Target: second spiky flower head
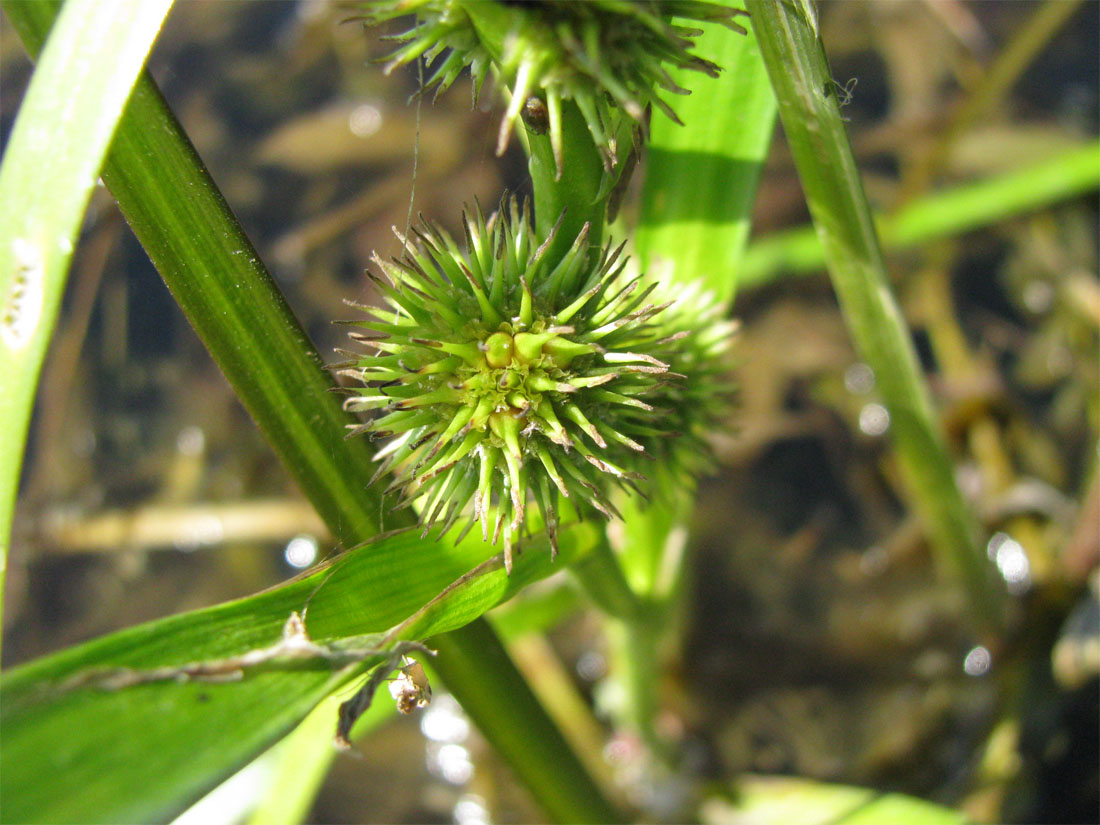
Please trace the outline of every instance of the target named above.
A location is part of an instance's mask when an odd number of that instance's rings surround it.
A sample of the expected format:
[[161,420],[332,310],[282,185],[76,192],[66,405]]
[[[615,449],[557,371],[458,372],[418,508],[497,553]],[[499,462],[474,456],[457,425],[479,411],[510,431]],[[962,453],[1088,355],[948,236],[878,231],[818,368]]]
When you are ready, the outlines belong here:
[[491,67],[495,68],[510,91],[510,99],[500,127],[497,151],[503,153],[519,115],[532,96],[537,96],[546,108],[546,124],[560,178],[563,158],[562,101],[572,100],[583,115],[591,135],[608,168],[616,161],[618,110],[642,125],[647,108],[653,106],[678,123],[676,113],[658,93],[689,94],[668,74],[668,67],[691,69],[716,77],[719,66],[692,53],[699,29],[674,24],[673,19],[717,23],[743,33],[735,18],[745,11],[703,0],[496,0],[376,0],[364,6],[367,22],[378,23],[408,14],[416,14],[416,24],[392,38],[401,44],[388,58],[387,70],[424,56],[433,67],[424,88],[437,87],[437,94],[450,86],[465,67],[470,66],[476,96]]
[[[703,450],[701,437],[717,407],[718,380],[713,357],[724,349],[729,331],[654,302],[641,276],[625,277],[622,247],[592,250],[586,226],[561,260],[547,260],[554,235],[536,247],[528,214],[510,201],[487,221],[478,208],[472,219],[464,217],[465,251],[440,229],[424,223],[401,260],[377,261],[387,280],[374,279],[388,306],[364,308],[371,319],[355,323],[373,334],[352,336],[374,349],[344,371],[364,384],[346,403],[348,409],[380,412],[355,431],[392,439],[379,452],[380,472],[392,471],[407,504],[418,500],[425,531],[438,522],[444,532],[464,517],[480,523],[484,537],[503,538],[506,565],[510,571],[514,540],[524,526],[528,502],[534,500],[555,549],[559,510],[570,501],[575,509],[613,515],[612,487],[632,487],[641,480],[643,459],[660,456],[661,472],[693,463]],[[670,451],[669,438],[680,435],[681,451]]]

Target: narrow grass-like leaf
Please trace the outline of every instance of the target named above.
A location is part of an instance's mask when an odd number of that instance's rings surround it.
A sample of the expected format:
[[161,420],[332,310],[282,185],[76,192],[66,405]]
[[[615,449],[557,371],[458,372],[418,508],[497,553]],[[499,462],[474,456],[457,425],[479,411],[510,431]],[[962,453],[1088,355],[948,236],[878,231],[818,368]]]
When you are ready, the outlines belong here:
[[[1100,142],[1094,141],[1069,152],[1062,152],[1021,169],[926,196],[907,205],[892,215],[878,216],[876,224],[884,250],[889,253],[986,227],[1016,216],[1041,209],[1100,188]],[[789,274],[805,274],[822,269],[825,262],[822,244],[812,226],[770,234],[749,245],[742,264],[740,279],[742,285],[758,285]]]
[[2,607],[4,572],[26,434],[40,369],[54,325],[80,223],[119,119],[172,0],[120,0],[106,10],[100,0],[70,0],[54,29],[29,86],[0,166],[0,422],[0,603]]
[[1082,4],[1082,0],[1046,0],[1037,7],[1001,48],[978,82],[968,90],[961,106],[954,109],[943,133],[937,138],[930,151],[919,155],[916,166],[907,176],[906,190],[911,193],[924,190],[942,169],[958,139],[982,118],[987,117],[1006,96],[1039,54],[1048,47],[1056,34],[1073,16]]
[[717,80],[684,70],[670,72],[676,82],[693,91],[690,96],[676,100],[676,110],[686,126],[680,126],[665,118],[654,118],[645,157],[642,205],[636,241],[643,266],[663,257],[675,263],[675,277],[685,283],[700,278],[721,302],[731,302],[736,289],[740,262],[746,243],[760,172],[773,135],[777,105],[754,38],[710,25],[698,39],[698,54],[724,68]]
[[952,465],[902,315],[891,293],[877,236],[837,102],[837,93],[816,28],[816,16],[810,0],[748,0],[755,32],[779,102],[779,111],[836,292],[850,332],[860,354],[876,373],[879,390],[890,416],[890,426],[901,469],[916,508],[922,516],[942,573],[958,581],[966,592],[975,618],[987,629],[997,628],[1003,620],[1004,591],[977,540],[978,528],[955,483]]

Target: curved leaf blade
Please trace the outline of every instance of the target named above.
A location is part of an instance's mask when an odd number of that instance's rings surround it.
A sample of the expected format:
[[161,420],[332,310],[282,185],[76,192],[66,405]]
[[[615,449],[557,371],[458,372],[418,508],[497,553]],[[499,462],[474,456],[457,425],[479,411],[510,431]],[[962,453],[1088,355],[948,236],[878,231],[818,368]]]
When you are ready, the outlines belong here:
[[322,699],[361,672],[361,667],[334,673],[323,660],[273,664],[247,671],[240,681],[228,683],[162,681],[109,690],[94,687],[60,690],[66,681],[93,669],[125,667],[143,669],[225,658],[274,644],[291,611],[306,612],[307,631],[315,642],[326,643],[371,633],[360,641],[373,646],[388,629],[412,617],[401,638],[424,638],[463,626],[534,581],[558,571],[582,554],[595,534],[594,528],[579,526],[564,535],[558,560],[551,562],[545,541],[533,542],[517,560],[510,578],[500,566],[463,582],[423,611],[419,610],[493,552],[479,538],[435,546],[443,552],[425,552],[430,543],[410,532],[388,537],[342,556],[331,566],[255,596],[130,628],[9,671],[1,681],[0,791],[5,822],[150,822],[168,819],[288,732]]
[[119,0],[106,12],[100,0],[69,0],[58,19],[30,83],[0,166],[0,421],[5,422],[0,435],[0,606],[12,518],[22,465],[23,448],[39,374],[56,318],[81,220],[120,117],[172,0]]

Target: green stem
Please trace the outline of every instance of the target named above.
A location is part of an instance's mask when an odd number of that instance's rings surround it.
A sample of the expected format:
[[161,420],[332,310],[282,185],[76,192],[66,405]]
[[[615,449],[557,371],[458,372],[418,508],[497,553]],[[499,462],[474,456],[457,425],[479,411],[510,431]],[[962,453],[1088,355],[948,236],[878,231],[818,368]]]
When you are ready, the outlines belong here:
[[601,244],[606,214],[606,201],[598,199],[604,170],[601,161],[578,107],[571,101],[562,101],[563,148],[563,173],[560,180],[555,180],[556,170],[549,135],[539,135],[527,130],[530,152],[528,167],[532,182],[537,234],[544,239],[561,216],[562,222],[558,236],[549,253],[549,260],[558,259],[568,250],[586,222],[591,223],[589,238],[591,247],[598,248]]
[[[566,99],[562,104],[563,173],[559,179],[548,134],[539,135],[526,128],[518,130],[529,155],[529,171],[532,181],[537,235],[544,240],[564,212],[564,219],[557,239],[549,251],[549,261],[559,259],[569,248],[586,222],[590,222],[590,244],[595,251],[601,244],[605,218],[606,193],[601,193],[604,172],[601,159],[588,131],[584,118],[574,102]],[[488,3],[481,0],[463,0],[459,5],[477,31],[480,40],[498,65],[504,62],[506,36],[513,30],[516,15],[526,13],[502,3]]]
[[[614,809],[601,794],[558,729],[550,720],[511,660],[496,634],[487,623],[479,622],[429,641],[439,654],[429,665],[439,674],[463,707],[476,721],[479,728],[501,753],[552,818],[559,822],[613,823],[625,821],[622,813]],[[551,758],[532,758],[532,749],[536,747]]]
[[608,614],[625,621],[633,621],[641,618],[643,611],[642,603],[625,578],[622,567],[604,535],[589,554],[570,568],[595,603]]
[[609,647],[612,652],[612,666],[622,690],[622,706],[617,714],[620,722],[642,739],[655,757],[670,765],[676,764],[676,754],[667,741],[661,737],[655,726],[660,704],[661,665],[659,651],[662,641],[667,635],[669,604],[643,599],[639,615],[631,621],[613,621],[608,626]]
[[915,505],[925,522],[942,574],[952,574],[965,588],[977,620],[988,630],[999,628],[1004,618],[1004,592],[977,541],[978,529],[955,483],[952,466],[913,347],[899,309],[891,293],[877,236],[837,103],[835,87],[816,28],[816,17],[809,0],[748,0],[754,29],[779,102],[779,111],[846,322],[862,358],[872,367],[889,414],[899,463]]
[[666,603],[674,597],[683,567],[681,555],[684,545],[673,537],[673,530],[689,522],[695,498],[694,487],[684,490],[668,491],[666,499],[653,502],[643,502],[637,498],[624,496],[618,505],[623,515],[623,528],[620,555],[625,577],[633,591],[641,596],[659,603]]
[[[382,501],[378,486],[370,487],[371,453],[366,440],[343,438],[351,419],[342,409],[322,361],[160,94],[151,82],[140,85],[131,104],[132,115],[120,129],[103,175],[132,228],[201,339],[290,472],[344,546],[351,547],[382,531]],[[387,515],[387,529],[411,523],[411,513]],[[190,180],[190,197],[181,201],[166,198]],[[239,262],[232,275],[222,267],[226,259]],[[162,124],[158,132],[136,127],[145,122]]]

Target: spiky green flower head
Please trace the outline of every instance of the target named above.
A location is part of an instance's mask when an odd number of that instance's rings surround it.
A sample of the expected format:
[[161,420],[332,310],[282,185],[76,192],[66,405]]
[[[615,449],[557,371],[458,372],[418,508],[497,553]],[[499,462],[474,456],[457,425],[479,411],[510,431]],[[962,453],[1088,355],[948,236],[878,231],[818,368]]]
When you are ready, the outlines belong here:
[[438,524],[444,533],[458,522],[480,523],[484,539],[503,540],[506,567],[511,570],[513,546],[533,500],[555,550],[560,510],[615,516],[614,490],[635,490],[652,468],[671,481],[698,467],[706,451],[703,438],[719,408],[720,372],[716,358],[728,341],[728,328],[691,302],[673,306],[653,300],[654,285],[626,271],[622,248],[591,249],[587,224],[560,261],[546,257],[555,236],[536,246],[529,215],[511,200],[487,221],[479,210],[464,219],[465,249],[440,229],[426,223],[406,243],[405,257],[387,262],[375,259],[385,278],[372,276],[385,305],[363,308],[370,318],[354,323],[370,332],[352,337],[373,349],[343,372],[363,383],[346,402],[347,409],[372,412],[373,418],[353,431],[391,439],[377,452],[381,473],[393,472],[392,490],[402,490],[402,505],[417,502],[425,531]]
[[387,71],[423,56],[433,68],[424,85],[444,92],[467,65],[471,68],[475,99],[491,66],[495,68],[510,91],[508,107],[501,122],[497,150],[503,154],[520,113],[533,101],[544,111],[559,178],[563,169],[562,100],[575,101],[609,169],[617,160],[616,132],[621,112],[642,126],[648,107],[655,107],[679,124],[678,116],[659,93],[688,94],[667,72],[670,66],[718,76],[719,66],[691,52],[700,29],[674,24],[674,20],[714,22],[745,34],[735,18],[747,12],[704,0],[395,0],[377,0],[366,6],[366,21],[377,24],[407,14],[416,14],[416,24],[392,38],[401,44],[388,58]]

